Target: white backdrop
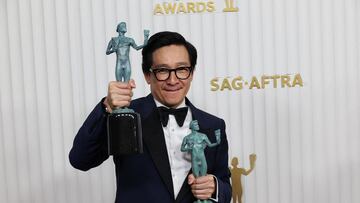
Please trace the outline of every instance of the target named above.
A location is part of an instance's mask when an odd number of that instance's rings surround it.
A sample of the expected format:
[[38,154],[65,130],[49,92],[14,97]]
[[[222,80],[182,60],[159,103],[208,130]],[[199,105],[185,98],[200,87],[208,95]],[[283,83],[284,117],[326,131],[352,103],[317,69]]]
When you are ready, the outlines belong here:
[[[360,203],[360,50],[360,1],[353,0],[233,0],[233,5],[239,9],[233,12],[223,12],[225,0],[207,1],[189,1],[195,6],[192,11],[185,0],[70,0],[66,1],[44,0],[0,0],[0,193],[0,202],[13,203],[24,202],[49,203],[81,202],[86,203],[113,202],[115,194],[115,181],[112,159],[85,173],[72,168],[68,161],[68,153],[77,130],[93,107],[106,94],[107,82],[114,79],[115,55],[106,56],[105,52],[108,41],[117,34],[115,30],[118,23],[124,20],[128,25],[128,34],[139,44],[143,42],[142,29],[150,29],[152,33],[165,30],[179,31],[197,47],[199,54],[198,64],[189,98],[199,107],[225,119],[230,147],[229,158],[239,157],[241,167],[249,168],[248,154],[255,153],[258,157],[255,170],[242,180],[244,189],[243,203]],[[150,92],[143,79],[140,66],[141,53],[132,49],[131,58],[133,77],[137,81],[136,98]],[[167,15],[164,7],[177,4],[173,12],[169,9]],[[302,79],[292,86],[296,74]],[[235,81],[235,86],[227,85],[240,76],[242,80]],[[290,78],[289,84],[285,79],[273,79],[277,77]],[[186,6],[179,9],[181,3]]]

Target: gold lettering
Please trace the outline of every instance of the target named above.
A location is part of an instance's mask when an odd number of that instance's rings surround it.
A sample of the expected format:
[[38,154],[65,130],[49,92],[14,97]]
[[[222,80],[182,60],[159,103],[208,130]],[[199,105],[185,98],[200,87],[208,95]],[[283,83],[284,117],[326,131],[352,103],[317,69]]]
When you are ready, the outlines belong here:
[[285,85],[289,87],[291,87],[289,82],[290,80],[290,76],[288,75],[282,75],[281,78],[281,87],[284,88],[285,86]]
[[298,85],[302,87],[303,87],[303,81],[301,76],[299,73],[295,75],[295,77],[293,81],[292,87],[296,87],[294,86]]
[[270,77],[269,76],[263,75],[261,78],[261,86],[263,90],[268,83],[269,85],[269,81]]
[[170,11],[172,15],[173,13],[174,15],[175,11],[177,5],[176,1],[175,3],[170,3],[164,2],[163,5],[164,11],[165,9],[166,14],[169,14]]
[[185,3],[180,2],[182,3],[179,3],[177,11],[177,13],[187,13],[186,8],[184,4]]
[[195,8],[195,4],[193,2],[189,2],[188,1],[187,6],[188,13],[192,13],[190,12],[196,13]]
[[277,79],[281,78],[280,77],[279,75],[274,75],[269,78],[273,79],[273,87],[276,88],[277,88]]
[[154,11],[154,15],[160,14],[164,14],[162,8],[160,4],[156,4]]
[[261,78],[256,76],[251,76],[251,82],[244,81],[242,76],[237,76],[233,78],[231,77],[227,77],[223,79],[219,78],[215,78],[210,81],[211,91],[219,91],[230,90],[228,91],[237,90],[241,90],[245,88],[251,89],[265,89],[268,87],[278,88],[281,82],[281,88],[289,88],[298,86],[303,88],[303,80],[299,72],[293,75],[289,74],[281,75],[262,75]]
[[215,78],[210,81],[211,87],[211,91],[217,91],[219,88],[219,86],[217,82],[218,82],[218,78]]
[[235,7],[234,4],[234,0],[225,0],[225,4],[226,6],[223,10],[223,12],[238,12],[239,8],[238,10],[238,7]]
[[213,1],[209,1],[208,3],[207,1],[207,9],[205,9],[209,12],[214,12],[215,10],[215,5]]
[[204,2],[196,2],[196,11],[199,13],[204,12],[206,8],[206,6]]
[[232,90],[231,87],[231,86],[227,78],[225,78],[222,83],[222,85],[220,89],[220,91],[223,91],[226,87],[228,90]]
[[260,89],[260,85],[258,79],[254,76],[253,75],[249,89],[253,89],[253,87],[257,87],[255,88]]
[[242,77],[240,76],[237,77],[232,80],[232,88],[234,88],[236,90],[241,90],[243,87],[242,81]]

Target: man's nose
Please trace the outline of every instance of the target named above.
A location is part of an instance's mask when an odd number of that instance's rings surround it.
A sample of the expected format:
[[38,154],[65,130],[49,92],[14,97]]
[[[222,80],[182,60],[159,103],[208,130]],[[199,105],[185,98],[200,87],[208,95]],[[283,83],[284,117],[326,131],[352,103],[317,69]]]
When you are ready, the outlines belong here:
[[167,83],[173,84],[177,83],[179,80],[176,75],[175,71],[171,71],[173,72],[170,72],[170,75],[167,81],[169,82]]

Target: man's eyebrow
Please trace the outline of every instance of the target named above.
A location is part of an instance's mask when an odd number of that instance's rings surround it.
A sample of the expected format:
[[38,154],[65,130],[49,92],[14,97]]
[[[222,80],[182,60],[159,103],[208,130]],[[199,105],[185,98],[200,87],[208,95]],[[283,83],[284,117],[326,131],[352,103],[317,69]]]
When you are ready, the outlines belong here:
[[189,66],[189,63],[187,62],[178,62],[180,63],[175,63],[179,66],[180,65],[184,65]]
[[159,65],[154,65],[153,68],[169,68],[169,66],[165,64],[157,64]]
[[[173,68],[167,64],[156,64],[158,65],[154,65],[153,68]],[[179,67],[180,66],[192,66],[187,62],[179,62],[175,64],[177,65],[176,66],[175,68]]]

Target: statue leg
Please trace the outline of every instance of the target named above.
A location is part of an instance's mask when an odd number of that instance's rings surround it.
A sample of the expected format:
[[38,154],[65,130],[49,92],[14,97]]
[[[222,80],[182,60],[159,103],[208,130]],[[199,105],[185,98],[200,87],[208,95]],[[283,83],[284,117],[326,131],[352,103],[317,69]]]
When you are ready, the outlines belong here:
[[[192,165],[193,169],[192,167],[193,174],[196,178],[202,176],[201,173],[202,168],[200,159],[196,158],[193,162]],[[199,199],[194,202],[195,203],[206,203],[206,200],[201,200]]]
[[130,80],[131,72],[131,67],[129,61],[128,61],[125,67],[124,80],[126,82],[128,82]]
[[115,70],[116,81],[121,81],[121,74],[122,76],[121,71],[121,67],[119,63],[120,62],[117,62]]
[[117,69],[116,80],[120,82],[124,82],[125,73],[125,69],[121,66]]
[[202,156],[201,159],[200,175],[200,176],[204,176],[207,175],[207,164],[205,156]]
[[238,203],[237,198],[238,200],[238,193],[237,195],[236,190],[235,192],[233,187],[232,195],[232,199],[233,201],[231,202],[236,203]]
[[[206,156],[201,156],[198,161],[198,166],[199,176],[203,176],[207,175],[207,163],[205,157]],[[212,201],[210,200],[198,200],[198,203],[212,203]]]
[[200,168],[198,164],[196,162],[195,160],[195,164],[194,162],[192,166],[193,168],[192,167],[193,174],[195,177],[199,177],[200,175]]
[[126,70],[123,66],[121,69],[121,81],[123,82],[127,82],[126,79],[126,71],[124,70]]

